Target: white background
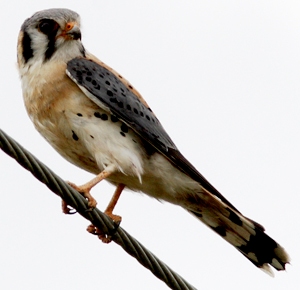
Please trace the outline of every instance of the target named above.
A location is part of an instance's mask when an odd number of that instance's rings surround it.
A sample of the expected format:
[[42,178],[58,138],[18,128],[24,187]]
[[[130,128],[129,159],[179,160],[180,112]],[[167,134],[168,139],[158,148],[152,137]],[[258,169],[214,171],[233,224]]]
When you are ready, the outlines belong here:
[[[286,272],[275,273],[275,278],[270,277],[255,267],[231,246],[180,208],[153,200],[137,193],[124,192],[114,212],[123,216],[122,226],[173,269],[199,289],[300,289],[299,249],[300,231],[299,165],[300,89],[300,1],[168,1],[164,0],[150,1],[56,1],[9,1],[1,2],[0,19],[1,34],[0,75],[0,127],[29,150],[64,179],[81,184],[93,177],[63,160],[35,130],[25,112],[16,64],[16,46],[19,29],[24,20],[39,10],[63,6],[77,11],[82,17],[83,43],[87,49],[123,75],[141,92],[181,151],[215,187],[219,189],[241,212],[265,226],[268,234],[284,246],[293,260]],[[165,285],[115,244],[104,245],[95,237],[85,232],[87,222],[78,215],[66,216],[61,213],[60,199],[1,150],[0,155],[0,179],[1,183],[0,218],[0,289],[168,289]],[[104,182],[92,190],[101,210],[105,209],[114,188]]]

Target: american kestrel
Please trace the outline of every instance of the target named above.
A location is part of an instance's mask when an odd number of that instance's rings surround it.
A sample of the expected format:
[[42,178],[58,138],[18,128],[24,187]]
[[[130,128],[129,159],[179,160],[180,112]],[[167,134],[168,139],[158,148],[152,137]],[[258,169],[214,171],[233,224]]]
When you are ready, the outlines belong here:
[[[115,185],[116,189],[112,199],[105,212],[117,222],[121,218],[113,214],[113,209],[121,193],[124,188],[145,193],[152,197],[181,206],[232,245],[255,265],[271,273],[270,265],[277,270],[284,270],[289,258],[283,247],[266,234],[262,226],[244,216],[206,180],[188,160],[182,155],[164,129],[146,102],[134,87],[119,74],[87,51],[81,41],[80,18],[77,13],[67,9],[50,9],[35,13],[23,23],[18,40],[18,66],[21,79],[24,101],[29,116],[38,131],[62,156],[72,163],[96,175],[91,181],[81,186],[72,185],[87,198],[91,208],[95,207],[97,203],[90,193],[91,188],[104,179]],[[64,203],[64,211],[68,213],[68,208]]]

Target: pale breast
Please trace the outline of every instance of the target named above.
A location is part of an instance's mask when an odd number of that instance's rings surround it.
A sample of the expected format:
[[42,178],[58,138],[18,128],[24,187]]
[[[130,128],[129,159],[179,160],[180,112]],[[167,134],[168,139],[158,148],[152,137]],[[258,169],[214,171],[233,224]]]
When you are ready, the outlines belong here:
[[86,97],[73,81],[65,74],[66,65],[63,63],[49,63],[30,71],[22,77],[24,100],[27,111],[36,128],[44,137],[61,155],[74,164],[84,169],[97,174],[105,167],[111,163],[115,164],[119,171],[131,176],[140,177],[143,172],[143,158],[147,153],[141,145],[141,140],[129,127],[112,115],[99,107]]
[[107,165],[114,164],[119,171],[109,177],[108,181],[118,184],[123,183],[131,189],[144,192],[153,197],[166,200],[170,202],[180,204],[179,197],[181,192],[193,191],[200,186],[173,166],[170,162],[139,136],[129,127],[115,116],[101,108],[90,100],[65,73],[66,64],[62,63],[57,65],[49,63],[29,72],[22,77],[24,99],[27,111],[36,128],[51,145],[67,160],[81,168],[98,175]]

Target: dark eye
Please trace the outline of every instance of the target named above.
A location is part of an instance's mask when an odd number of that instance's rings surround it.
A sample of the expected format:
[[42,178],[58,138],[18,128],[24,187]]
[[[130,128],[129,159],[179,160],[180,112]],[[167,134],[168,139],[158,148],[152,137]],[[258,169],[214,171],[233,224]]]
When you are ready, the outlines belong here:
[[42,19],[38,25],[39,32],[40,31],[45,34],[48,35],[52,33],[57,31],[58,27],[58,25],[54,20],[48,19],[44,19],[43,21]]

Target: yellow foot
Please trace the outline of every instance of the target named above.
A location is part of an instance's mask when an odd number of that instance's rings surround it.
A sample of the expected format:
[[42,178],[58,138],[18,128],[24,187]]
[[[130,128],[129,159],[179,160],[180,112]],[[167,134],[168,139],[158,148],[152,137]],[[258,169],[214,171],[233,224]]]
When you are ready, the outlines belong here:
[[96,200],[94,199],[90,193],[90,188],[83,185],[84,186],[78,186],[73,183],[69,182],[67,182],[69,185],[83,195],[88,201],[88,206],[91,208],[95,208],[97,204]]

